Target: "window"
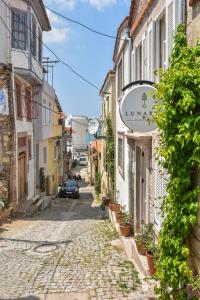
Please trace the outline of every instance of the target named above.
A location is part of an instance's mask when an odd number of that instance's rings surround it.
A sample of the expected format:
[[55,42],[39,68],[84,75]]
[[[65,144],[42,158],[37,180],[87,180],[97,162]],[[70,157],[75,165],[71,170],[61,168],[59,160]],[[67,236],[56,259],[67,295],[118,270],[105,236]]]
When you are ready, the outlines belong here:
[[30,120],[28,121],[32,120],[32,104],[31,97],[31,93],[29,89],[26,89],[26,114],[27,120]]
[[38,59],[39,63],[42,63],[42,34],[41,30],[39,30],[38,39]]
[[159,230],[161,226],[164,219],[163,215],[161,210],[164,197],[167,195],[167,191],[166,191],[169,178],[167,173],[163,166],[156,162],[155,167],[155,201],[154,208],[155,206],[154,220],[155,224]]
[[123,72],[122,63],[122,59],[119,63],[118,68],[118,98],[122,95],[123,81]]
[[32,158],[32,148],[31,137],[29,137],[28,140],[28,159],[31,160]]
[[166,69],[166,26],[165,15],[160,19],[159,23],[160,31],[160,46],[159,44],[160,52],[160,58],[159,67],[165,69]]
[[124,161],[124,141],[123,137],[119,136],[121,137],[118,136],[118,167],[121,174],[123,177]]
[[17,49],[26,50],[27,46],[27,14],[24,12],[13,10],[12,13],[12,47]]
[[22,101],[22,99],[21,86],[17,84],[16,87],[16,107],[17,105],[16,110],[17,116],[18,118],[22,118],[23,116]]
[[32,25],[31,40],[31,53],[36,59],[37,51],[37,42],[36,33],[37,35],[36,28],[36,23],[33,17],[32,18]]
[[43,163],[46,164],[47,162],[47,147],[43,147]]

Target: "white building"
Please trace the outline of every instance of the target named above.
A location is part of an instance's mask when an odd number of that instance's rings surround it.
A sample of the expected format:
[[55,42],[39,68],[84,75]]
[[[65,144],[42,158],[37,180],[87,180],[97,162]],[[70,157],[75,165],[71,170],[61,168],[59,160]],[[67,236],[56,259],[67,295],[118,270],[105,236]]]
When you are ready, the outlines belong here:
[[88,149],[89,140],[88,139],[88,118],[84,116],[72,116],[71,122],[72,132],[72,138],[73,148],[74,152],[79,152],[84,151]]
[[[131,130],[123,123],[119,112],[119,108],[123,97],[132,88],[130,87],[123,91],[123,88],[132,82],[144,80],[156,82],[159,81],[159,77],[154,74],[154,69],[167,68],[168,64],[168,59],[173,46],[173,35],[184,14],[183,1],[173,0],[161,0],[163,1],[152,0],[147,3],[144,1],[131,1],[130,15],[124,19],[118,30],[114,53],[114,69],[116,73],[116,196],[117,200],[129,213],[133,215],[135,231],[140,231],[145,223],[154,223],[155,231],[159,231],[162,220],[160,213],[160,198],[165,194],[165,180],[159,166],[155,163],[156,147],[158,139],[157,134],[157,130],[144,132],[144,133]],[[135,101],[139,99],[133,99],[133,110]]]
[[42,58],[42,32],[51,30],[50,25],[42,0],[30,1],[17,0],[9,1],[5,0],[0,2],[0,38],[1,42],[0,55],[0,64],[12,65],[12,76],[13,96],[15,116],[15,132],[16,174],[12,174],[16,179],[16,203],[19,207],[24,200],[28,200],[32,199],[36,192],[35,177],[35,148],[33,119],[37,117],[37,107],[34,101],[37,101],[41,91],[43,77]]

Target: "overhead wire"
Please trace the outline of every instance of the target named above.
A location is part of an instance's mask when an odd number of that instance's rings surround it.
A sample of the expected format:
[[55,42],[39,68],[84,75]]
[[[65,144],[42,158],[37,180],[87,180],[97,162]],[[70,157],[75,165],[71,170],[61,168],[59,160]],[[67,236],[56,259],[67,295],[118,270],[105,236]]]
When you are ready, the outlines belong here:
[[45,8],[53,13],[66,20],[76,24],[96,34],[107,37],[108,38],[114,39],[117,40],[121,40],[126,41],[126,39],[117,37],[115,36],[109,35],[109,34],[98,31],[95,29],[88,26],[84,24],[79,21],[75,20],[65,16],[62,14],[45,5]]
[[[27,27],[30,31],[42,44],[45,48],[51,52],[58,61],[69,69],[73,73],[78,77],[91,86],[97,90],[100,91],[100,88],[98,87],[90,81],[83,76],[67,63],[60,58],[53,50],[44,43],[42,39],[36,35],[33,31],[30,26],[29,26],[25,23],[22,24]],[[11,11],[12,11],[10,7],[8,5],[4,0],[1,0],[7,8]],[[5,24],[7,29],[11,33],[10,29],[8,27],[4,22],[4,26]],[[20,50],[22,51],[21,48]]]

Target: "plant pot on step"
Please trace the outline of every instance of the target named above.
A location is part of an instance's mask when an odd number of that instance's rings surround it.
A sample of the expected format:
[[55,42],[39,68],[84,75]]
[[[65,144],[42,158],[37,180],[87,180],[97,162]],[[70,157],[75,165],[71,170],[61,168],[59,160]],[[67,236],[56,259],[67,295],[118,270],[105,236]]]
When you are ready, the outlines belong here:
[[116,204],[116,203],[112,205],[111,210],[115,212],[120,212],[121,210],[121,205],[120,204]]
[[135,238],[135,241],[138,253],[143,256],[147,255],[146,254],[146,249],[145,244],[140,241],[137,241]]
[[132,228],[131,224],[127,224],[125,225],[119,224],[120,232],[123,237],[128,237],[131,232]]
[[103,197],[102,200],[103,200],[103,204],[106,206],[108,206],[111,201],[110,197]]
[[151,252],[147,251],[146,253],[147,261],[149,269],[149,274],[151,275],[155,274],[156,270],[156,269],[153,256]]

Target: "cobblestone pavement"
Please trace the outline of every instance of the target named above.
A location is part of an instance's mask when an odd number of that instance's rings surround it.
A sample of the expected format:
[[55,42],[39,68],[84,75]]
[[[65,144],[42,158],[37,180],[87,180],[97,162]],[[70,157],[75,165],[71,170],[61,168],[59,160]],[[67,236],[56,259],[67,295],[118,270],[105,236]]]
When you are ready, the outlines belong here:
[[92,189],[84,183],[81,192],[81,196],[79,200],[71,199],[58,199],[54,200],[51,206],[44,211],[38,213],[31,217],[27,217],[4,226],[0,228],[0,299],[25,299],[30,300],[49,299],[82,300],[131,299],[153,299],[153,294],[151,284],[147,281],[141,281],[133,265],[125,256],[122,249],[117,245],[113,246],[112,240],[117,238],[116,233],[106,217],[106,213],[98,207],[91,207],[92,199]]

